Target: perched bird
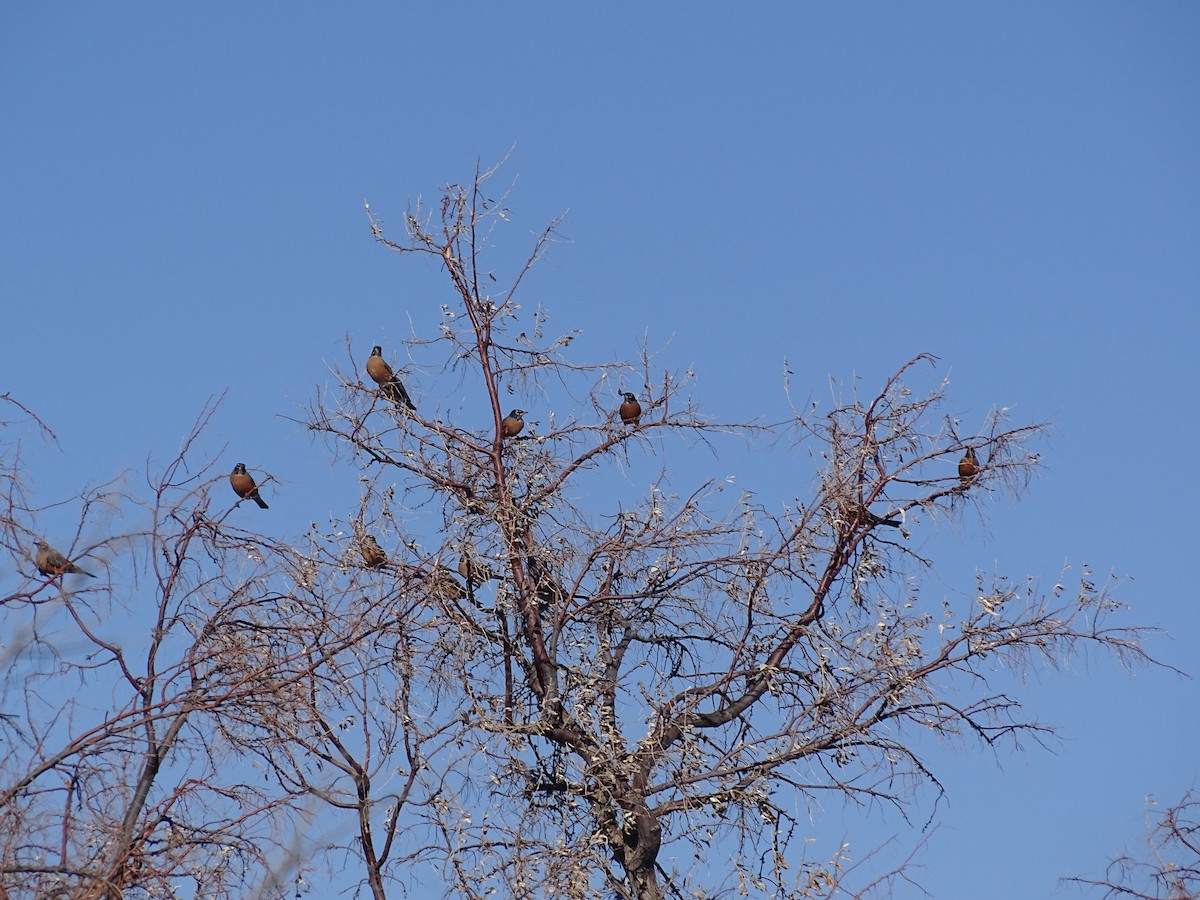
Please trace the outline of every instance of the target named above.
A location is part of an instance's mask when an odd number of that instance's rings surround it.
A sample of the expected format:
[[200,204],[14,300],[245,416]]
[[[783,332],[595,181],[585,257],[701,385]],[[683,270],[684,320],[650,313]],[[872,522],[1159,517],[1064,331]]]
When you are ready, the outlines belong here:
[[253,477],[249,475],[244,463],[237,463],[229,477],[232,488],[241,499],[253,499],[262,509],[269,509],[268,505],[261,497]]
[[381,346],[375,345],[372,350],[366,364],[367,373],[379,386],[380,393],[399,408],[415,411],[415,406],[403,384],[383,358]]
[[624,399],[619,408],[619,414],[623,424],[630,425],[635,425],[639,423],[642,411],[642,407],[638,401],[635,394],[630,392],[622,392],[621,395]]
[[387,563],[387,556],[373,535],[365,534],[360,541],[360,549],[365,565],[372,569],[379,569]]
[[528,559],[528,567],[529,573],[534,582],[539,610],[544,613],[561,606],[569,596],[561,583],[554,575],[549,565],[535,556]]
[[962,486],[968,484],[979,472],[981,468],[973,447],[967,447],[964,455],[960,460],[958,464],[958,472]]
[[901,525],[901,521],[897,519],[881,517],[864,508],[862,510],[864,519],[873,526],[880,525],[884,525],[899,528]]
[[455,578],[451,570],[445,566],[437,565],[433,571],[424,575],[424,579],[432,596],[437,599],[446,600],[464,599],[468,597],[468,592],[465,586]]
[[459,573],[472,587],[483,583],[496,577],[494,572],[490,567],[475,560],[468,553],[463,553],[460,558],[458,569]]
[[524,426],[524,421],[523,416],[526,411],[518,409],[514,409],[502,420],[501,429],[503,437],[513,437],[520,433]]
[[38,550],[35,561],[38,571],[46,576],[55,577],[67,573],[75,573],[82,574],[95,578],[93,574],[82,569],[73,563],[61,553],[39,538],[36,543]]

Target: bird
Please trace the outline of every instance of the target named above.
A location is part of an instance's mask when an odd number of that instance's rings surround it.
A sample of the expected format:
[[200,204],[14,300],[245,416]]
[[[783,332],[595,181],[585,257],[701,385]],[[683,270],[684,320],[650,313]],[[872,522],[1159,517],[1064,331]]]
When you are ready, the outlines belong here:
[[873,526],[880,525],[884,525],[899,528],[902,522],[898,519],[880,517],[864,507],[862,510],[863,516],[868,523]]
[[230,483],[236,494],[243,499],[253,499],[262,509],[269,509],[268,505],[261,497],[253,477],[248,474],[244,463],[237,463],[229,477]]
[[366,364],[367,373],[379,386],[380,393],[399,408],[415,411],[416,407],[400,379],[395,375],[392,369],[382,356],[382,349],[380,345],[375,345],[372,350]]
[[73,563],[60,552],[52,547],[43,540],[39,539],[35,541],[38,548],[35,562],[40,573],[47,576],[54,577],[67,573],[75,573],[82,574],[95,578],[93,574],[82,569]]
[[373,535],[365,534],[360,541],[360,551],[366,566],[372,569],[382,568],[387,562],[387,556]]
[[642,408],[634,393],[630,392],[620,392],[623,399],[618,411],[623,424],[630,425],[637,425],[641,418]]
[[539,610],[544,613],[561,606],[569,596],[562,584],[554,575],[550,566],[537,557],[529,557],[528,566],[529,573],[534,583]]
[[958,467],[958,472],[960,479],[962,485],[967,485],[979,472],[981,468],[973,447],[967,447],[964,456],[959,460]]
[[502,437],[513,437],[520,433],[524,426],[524,421],[523,416],[526,411],[518,409],[514,409],[502,420],[501,427]]
[[437,565],[431,572],[422,574],[431,595],[436,599],[448,601],[467,598],[469,594],[467,588],[455,578],[451,570],[445,566]]
[[496,577],[494,572],[490,567],[475,560],[466,552],[461,555],[458,567],[458,572],[467,582],[469,586],[476,586]]

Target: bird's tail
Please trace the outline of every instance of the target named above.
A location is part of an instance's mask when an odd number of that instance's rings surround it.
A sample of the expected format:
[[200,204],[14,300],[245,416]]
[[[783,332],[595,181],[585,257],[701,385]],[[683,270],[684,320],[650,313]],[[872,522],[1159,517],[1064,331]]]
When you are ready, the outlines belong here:
[[399,379],[394,379],[383,386],[384,395],[398,408],[403,409],[411,412],[415,411],[416,407],[406,389]]

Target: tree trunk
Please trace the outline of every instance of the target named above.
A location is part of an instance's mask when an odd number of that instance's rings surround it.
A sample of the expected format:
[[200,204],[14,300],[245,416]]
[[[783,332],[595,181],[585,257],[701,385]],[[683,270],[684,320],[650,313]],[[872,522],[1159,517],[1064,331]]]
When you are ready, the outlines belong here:
[[632,869],[627,870],[630,884],[636,897],[640,900],[662,900],[664,895],[658,881],[653,863],[636,870]]
[[643,801],[639,803],[640,809],[626,822],[626,826],[622,831],[623,846],[619,858],[625,870],[634,895],[639,900],[662,900],[663,892],[656,871],[656,859],[661,846],[662,833],[660,824],[649,812]]

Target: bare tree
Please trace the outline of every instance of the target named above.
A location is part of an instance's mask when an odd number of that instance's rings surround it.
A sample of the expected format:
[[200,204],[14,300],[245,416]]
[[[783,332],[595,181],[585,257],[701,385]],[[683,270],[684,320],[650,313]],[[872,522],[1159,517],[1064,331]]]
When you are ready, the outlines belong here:
[[[630,360],[577,360],[572,329],[553,333],[547,310],[527,300],[533,267],[557,238],[553,221],[503,283],[490,265],[494,237],[511,216],[488,171],[409,212],[399,241],[367,210],[375,239],[401,256],[431,259],[447,276],[438,330],[406,341],[406,357],[356,344],[302,418],[332,456],[359,471],[362,494],[349,509],[294,539],[269,538],[238,526],[225,476],[192,449],[213,413],[206,407],[178,455],[137,490],[120,481],[79,493],[76,532],[50,541],[98,580],[39,565],[29,551],[49,512],[24,491],[18,444],[4,445],[0,531],[20,577],[0,594],[8,635],[0,777],[0,877],[5,890],[33,897],[174,896],[279,898],[323,870],[330,883],[379,898],[433,879],[455,896],[674,897],[742,893],[791,898],[886,895],[907,878],[906,868],[837,850],[824,859],[807,856],[793,810],[824,795],[908,812],[939,781],[919,750],[924,736],[965,735],[998,748],[1050,734],[1003,686],[1006,672],[1096,648],[1127,664],[1148,660],[1136,630],[1119,626],[1111,587],[1084,570],[1073,585],[983,576],[952,598],[928,597],[921,576],[939,565],[913,546],[996,491],[1020,495],[1039,463],[1031,448],[1043,426],[1011,424],[1001,409],[969,429],[944,413],[946,388],[925,353],[906,362],[876,391],[796,408],[785,426],[709,419],[696,402],[692,372],[661,371],[645,346]],[[680,454],[718,454],[730,440],[761,442],[794,462],[794,483],[770,499],[716,479],[687,484]],[[137,525],[116,533],[116,515]]]
[[[355,814],[354,856],[363,862],[362,877],[376,897],[384,897],[384,867],[417,855],[412,846],[394,847],[409,802],[433,803],[431,764],[465,755],[455,738],[463,719],[451,704],[437,720],[436,677],[422,677],[419,697],[409,691],[414,665],[428,672],[448,671],[452,642],[432,619],[420,633],[407,625],[439,583],[422,567],[393,565],[388,559],[364,559],[359,541],[341,549],[338,536],[314,533],[292,545],[237,527],[226,474],[190,457],[216,408],[205,408],[177,456],[160,471],[147,471],[148,492],[131,489],[120,480],[82,493],[75,538],[54,537],[66,557],[106,576],[97,582],[67,571],[41,573],[31,551],[46,510],[29,502],[20,466],[19,441],[7,447],[0,468],[3,485],[0,532],[19,579],[0,598],[4,616],[6,661],[0,763],[0,896],[67,897],[175,896],[188,885],[201,897],[282,897],[322,865],[340,870],[335,858],[349,849],[312,840],[306,833],[323,805]],[[123,534],[111,531],[116,515],[146,523]],[[47,440],[54,439],[49,427],[20,407]],[[443,586],[458,583],[446,572]]]
[[238,668],[271,672],[271,680],[245,701],[216,711],[216,723],[223,740],[266,770],[287,796],[309,796],[321,807],[351,816],[350,843],[308,848],[319,856],[353,855],[361,864],[361,875],[375,898],[386,898],[386,867],[411,860],[417,855],[401,834],[410,806],[435,804],[442,758],[461,759],[456,738],[463,721],[452,703],[439,709],[439,673],[445,671],[454,656],[434,619],[418,627],[430,588],[424,568],[394,564],[373,534],[368,545],[361,525],[343,545],[337,527],[324,534],[313,531],[303,551],[283,545],[272,547],[274,571],[290,576],[291,588],[274,593],[239,623]]
[[[389,386],[411,376],[402,366],[365,381],[357,368],[367,348],[352,348],[350,370],[335,370],[341,389],[313,400],[307,424],[365,470],[365,508],[401,498],[409,514],[396,528],[395,572],[433,586],[408,607],[406,646],[441,647],[448,665],[407,657],[407,696],[427,696],[462,712],[455,742],[472,750],[437,770],[436,800],[411,811],[428,837],[417,856],[436,862],[455,893],[658,898],[746,887],[780,896],[826,896],[843,890],[835,866],[790,868],[786,852],[796,824],[776,795],[829,793],[906,809],[917,785],[938,783],[913,746],[921,733],[970,735],[992,746],[1049,733],[1009,694],[989,686],[1000,667],[1023,669],[1034,657],[1054,662],[1091,644],[1129,664],[1146,659],[1135,631],[1111,623],[1119,603],[1085,571],[1076,586],[983,577],[959,599],[931,601],[922,594],[919,573],[937,564],[913,551],[908,536],[956,517],[983,493],[1020,493],[1039,462],[1029,447],[1043,426],[1012,426],[1000,410],[969,431],[943,415],[945,383],[918,388],[935,361],[926,354],[909,361],[874,395],[796,412],[792,429],[797,447],[815,461],[813,496],[790,507],[731,493],[722,482],[675,487],[666,454],[678,445],[714,448],[731,433],[754,434],[759,425],[706,420],[690,394],[692,374],[656,373],[645,350],[636,361],[578,362],[568,355],[575,332],[551,333],[546,311],[522,309],[529,272],[556,237],[556,221],[534,239],[532,251],[504,287],[483,258],[495,228],[509,218],[504,197],[488,193],[492,172],[479,172],[471,184],[448,186],[434,211],[419,205],[405,216],[406,238],[393,241],[368,209],[375,238],[396,253],[433,258],[450,283],[438,335],[407,342],[415,366],[454,388],[438,397],[409,384],[410,404],[390,403]],[[718,839],[736,848],[724,877],[662,861],[666,843],[701,848]],[[639,455],[662,455],[661,477],[637,492],[601,474]],[[624,422],[616,406],[630,390],[642,406],[640,418]],[[449,570],[463,556],[462,579]]]
[[[238,609],[253,600],[252,580],[226,586],[239,547],[210,516],[208,471],[188,475],[184,457],[211,413],[207,409],[177,458],[150,479],[149,498],[138,500],[114,482],[82,493],[76,535],[64,548],[68,556],[106,574],[94,584],[72,574],[47,575],[36,571],[29,550],[45,510],[27,502],[16,454],[4,457],[4,543],[19,575],[18,583],[0,599],[9,643],[4,689],[4,752],[0,761],[0,879],[12,895],[38,897],[121,897],[133,889],[168,897],[173,886],[191,880],[211,897],[240,897],[265,864],[289,798],[228,777],[229,754],[210,739],[212,710],[243,701],[261,674],[228,668],[223,640]],[[87,541],[82,535],[111,528],[114,513],[147,517],[147,528]]]
[[1126,897],[1138,900],[1194,900],[1200,896],[1200,797],[1190,790],[1176,803],[1164,811],[1147,810],[1146,852],[1142,854],[1124,854],[1111,861],[1104,876],[1096,878],[1076,877],[1066,879],[1105,897]]

